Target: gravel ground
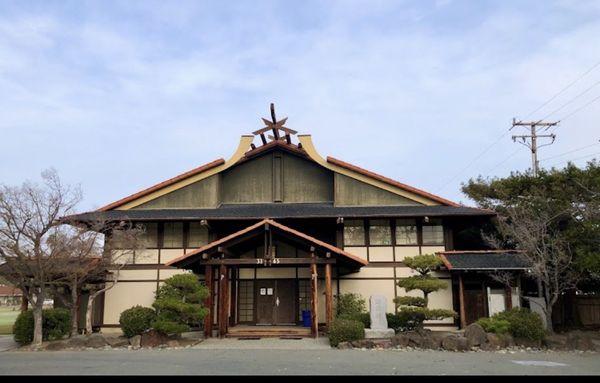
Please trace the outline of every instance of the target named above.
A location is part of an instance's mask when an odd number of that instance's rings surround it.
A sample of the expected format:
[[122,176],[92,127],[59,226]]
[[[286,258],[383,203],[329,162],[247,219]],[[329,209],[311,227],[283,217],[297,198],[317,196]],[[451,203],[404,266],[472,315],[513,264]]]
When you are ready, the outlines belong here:
[[499,353],[491,352],[477,352],[459,353],[436,351],[364,350],[347,350],[319,349],[320,345],[312,345],[307,349],[267,349],[268,342],[253,348],[248,344],[242,349],[197,346],[193,348],[169,350],[107,350],[76,352],[68,351],[46,352],[26,352],[6,351],[0,353],[0,374],[170,374],[265,374],[269,375],[290,374],[361,374],[365,375],[388,374],[515,374],[519,375],[534,374],[600,374],[600,353],[532,352]]

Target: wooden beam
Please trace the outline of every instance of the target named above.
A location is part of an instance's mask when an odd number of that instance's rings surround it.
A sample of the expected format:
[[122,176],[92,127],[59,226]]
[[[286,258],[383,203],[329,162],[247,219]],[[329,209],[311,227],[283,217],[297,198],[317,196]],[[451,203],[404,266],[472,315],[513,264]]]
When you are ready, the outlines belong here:
[[460,328],[462,329],[466,328],[466,316],[464,292],[464,285],[462,272],[458,274],[459,280],[459,294],[460,316]]
[[205,302],[205,304],[209,311],[208,315],[205,317],[204,328],[204,333],[206,338],[212,337],[212,329],[214,318],[214,304],[213,300],[214,294],[214,289],[213,266],[211,265],[205,265],[205,284],[209,290],[209,295]]
[[326,296],[325,300],[326,306],[326,321],[327,329],[329,332],[329,329],[333,320],[333,305],[332,282],[332,268],[331,264],[325,264],[325,288]]
[[318,338],[318,315],[317,311],[318,305],[318,288],[317,281],[318,283],[317,274],[317,265],[313,262],[310,267],[311,267],[311,332],[314,338]]
[[221,265],[219,271],[219,309],[218,322],[219,336],[222,337],[226,336],[228,325],[228,314],[229,310],[228,301],[229,303],[228,294],[228,285],[229,281],[228,274],[228,267],[225,265]]
[[[204,265],[264,265],[265,261],[264,258],[226,258],[222,259],[215,259],[199,260],[197,264]],[[313,262],[313,258],[274,258],[272,265],[308,265]],[[316,258],[313,263],[320,264],[336,264],[337,262],[335,258]]]

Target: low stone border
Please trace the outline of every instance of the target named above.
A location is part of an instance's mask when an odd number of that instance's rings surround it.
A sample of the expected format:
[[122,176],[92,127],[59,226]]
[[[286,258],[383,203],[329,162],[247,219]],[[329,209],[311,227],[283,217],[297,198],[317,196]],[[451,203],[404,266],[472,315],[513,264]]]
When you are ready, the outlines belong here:
[[17,351],[48,351],[71,350],[116,349],[124,349],[135,350],[145,348],[156,348],[160,349],[171,348],[189,348],[203,341],[202,333],[197,332],[189,333],[185,333],[178,337],[168,337],[152,330],[150,330],[141,335],[137,335],[131,338],[121,336],[96,333],[88,335],[79,335],[69,338],[60,340],[45,342],[39,347],[29,345],[18,348]]
[[480,325],[475,323],[468,326],[464,331],[450,332],[440,332],[423,329],[400,333],[389,339],[365,339],[349,342],[342,342],[338,345],[337,349],[350,349],[354,348],[365,349],[415,349],[457,351],[461,352],[470,351],[500,351],[509,352],[542,350],[565,351],[600,351],[600,333],[595,337],[591,337],[589,333],[575,331],[564,334],[556,334],[549,336],[543,341],[532,341],[528,339],[515,339],[509,335],[501,335],[490,333],[486,333]]

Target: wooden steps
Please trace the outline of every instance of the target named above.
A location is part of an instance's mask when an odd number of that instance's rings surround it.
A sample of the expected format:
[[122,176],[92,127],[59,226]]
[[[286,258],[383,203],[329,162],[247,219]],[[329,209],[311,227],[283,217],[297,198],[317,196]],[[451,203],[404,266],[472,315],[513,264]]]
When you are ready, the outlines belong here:
[[230,327],[225,337],[232,338],[248,339],[267,338],[298,339],[311,336],[310,328],[308,328],[297,326],[237,326],[233,327]]

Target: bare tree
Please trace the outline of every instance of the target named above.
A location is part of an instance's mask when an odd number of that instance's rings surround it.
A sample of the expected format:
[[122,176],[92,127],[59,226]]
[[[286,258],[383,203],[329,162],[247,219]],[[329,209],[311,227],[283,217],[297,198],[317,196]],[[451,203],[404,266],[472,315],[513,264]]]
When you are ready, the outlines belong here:
[[28,181],[19,187],[0,185],[0,261],[4,277],[19,287],[32,306],[34,321],[34,330],[33,345],[40,345],[42,341],[42,308],[47,295],[50,283],[63,272],[60,259],[63,255],[58,247],[53,245],[52,238],[58,233],[60,224],[57,220],[60,216],[71,214],[81,198],[81,192],[79,187],[66,186],[61,183],[56,171],[51,169],[42,172],[43,186]]
[[530,264],[530,276],[535,279],[538,284],[540,296],[544,298],[545,304],[543,308],[546,317],[547,329],[552,332],[552,310],[561,295],[571,289],[575,288],[582,275],[573,266],[573,252],[569,242],[560,230],[561,221],[573,214],[570,207],[557,212],[550,199],[546,198],[542,195],[536,195],[517,205],[508,207],[503,215],[500,215],[497,224],[500,237],[485,236],[487,240],[495,247],[503,248],[503,243],[509,242],[522,252],[515,254]]
[[[79,222],[73,215],[75,207],[81,199],[81,189],[62,185],[55,170],[42,172],[43,186],[28,182],[19,187],[0,186],[0,274],[20,288],[31,304],[34,318],[34,347],[42,343],[42,311],[44,300],[59,290],[68,290],[70,297],[64,301],[71,312],[72,322],[71,334],[77,333],[79,298],[84,290],[90,293],[86,315],[86,333],[92,332],[92,309],[95,298],[117,284],[121,268],[130,262],[136,252],[143,253],[143,228],[126,221],[111,222],[100,216],[92,222]],[[54,294],[54,298],[61,298],[62,294]],[[105,242],[107,235],[111,240]]]

